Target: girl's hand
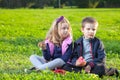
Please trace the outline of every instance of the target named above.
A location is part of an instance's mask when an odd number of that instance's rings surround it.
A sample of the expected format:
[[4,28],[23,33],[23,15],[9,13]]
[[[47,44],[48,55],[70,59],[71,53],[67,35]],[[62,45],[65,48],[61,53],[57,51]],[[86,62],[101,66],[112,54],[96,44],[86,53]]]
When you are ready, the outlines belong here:
[[38,43],[38,47],[42,48],[42,50],[45,50],[46,49],[46,45],[44,41]]
[[81,67],[86,65],[86,62],[82,56],[81,56],[77,59],[76,63],[76,67],[77,66]]

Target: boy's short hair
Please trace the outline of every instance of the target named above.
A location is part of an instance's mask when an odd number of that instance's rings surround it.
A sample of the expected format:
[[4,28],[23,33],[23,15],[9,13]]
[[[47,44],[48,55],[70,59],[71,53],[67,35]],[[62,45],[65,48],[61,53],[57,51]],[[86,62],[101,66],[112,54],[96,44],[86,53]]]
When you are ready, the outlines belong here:
[[84,28],[86,23],[90,23],[94,25],[94,26],[98,26],[98,22],[95,18],[91,17],[87,17],[83,19],[82,22],[82,28]]

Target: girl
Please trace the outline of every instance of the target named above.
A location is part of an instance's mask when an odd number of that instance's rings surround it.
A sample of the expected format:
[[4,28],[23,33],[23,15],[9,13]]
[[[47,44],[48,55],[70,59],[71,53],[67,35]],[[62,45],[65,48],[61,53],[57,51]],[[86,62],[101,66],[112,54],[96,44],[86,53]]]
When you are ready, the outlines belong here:
[[53,23],[46,37],[46,40],[42,42],[38,43],[38,46],[42,49],[43,55],[43,57],[42,57],[35,55],[31,55],[30,58],[31,63],[35,66],[34,67],[30,69],[44,70],[47,69],[54,69],[59,67],[59,68],[63,66],[66,62],[68,62],[70,56],[72,52],[72,30],[69,22],[64,16],[60,16],[62,17],[57,18]]

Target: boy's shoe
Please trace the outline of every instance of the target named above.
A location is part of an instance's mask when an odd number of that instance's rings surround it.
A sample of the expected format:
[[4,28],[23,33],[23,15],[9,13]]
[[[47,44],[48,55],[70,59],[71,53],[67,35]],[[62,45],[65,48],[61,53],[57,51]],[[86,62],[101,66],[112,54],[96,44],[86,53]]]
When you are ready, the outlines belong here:
[[117,78],[119,75],[119,71],[118,70],[114,68],[111,68],[105,71],[107,72],[105,73],[107,76],[111,76],[116,75]]

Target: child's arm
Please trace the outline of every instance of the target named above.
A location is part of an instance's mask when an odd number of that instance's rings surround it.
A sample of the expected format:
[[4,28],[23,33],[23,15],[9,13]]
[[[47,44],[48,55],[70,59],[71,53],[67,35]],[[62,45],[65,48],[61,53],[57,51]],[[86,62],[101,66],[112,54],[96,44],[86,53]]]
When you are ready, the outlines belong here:
[[71,61],[73,65],[76,65],[76,62],[79,57],[78,53],[77,52],[77,45],[78,44],[74,43],[74,47],[71,57]]
[[51,57],[50,50],[47,43],[46,45],[44,41],[43,42],[39,42],[38,44],[38,48],[39,46],[42,50],[44,58],[48,61],[52,58]]
[[102,42],[100,41],[99,40],[98,49],[97,48],[95,54],[97,54],[97,57],[94,57],[94,58],[93,62],[96,63],[103,63],[104,64],[105,63],[106,53],[104,49],[104,46]]
[[103,44],[99,39],[97,44],[94,44],[98,46],[94,47],[94,53],[93,51],[94,56],[93,61],[89,62],[87,62],[87,65],[90,65],[92,69],[94,66],[95,65],[100,63],[104,64],[105,62],[105,57],[106,55]]

